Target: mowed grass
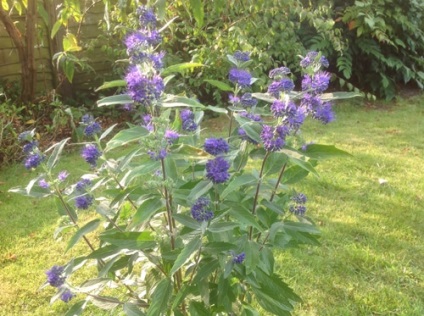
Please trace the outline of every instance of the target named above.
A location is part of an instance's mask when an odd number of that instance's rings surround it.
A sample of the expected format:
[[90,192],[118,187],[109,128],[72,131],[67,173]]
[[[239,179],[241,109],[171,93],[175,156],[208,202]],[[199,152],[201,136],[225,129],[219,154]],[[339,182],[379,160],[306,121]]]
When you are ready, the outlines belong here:
[[[336,105],[337,120],[327,126],[311,121],[306,124],[304,131],[305,139],[325,144],[334,144],[352,154],[351,158],[339,158],[322,162],[318,167],[320,177],[309,176],[297,189],[308,195],[308,213],[316,222],[322,232],[321,247],[305,247],[278,253],[277,268],[286,281],[303,299],[303,303],[297,306],[294,315],[424,315],[424,172],[424,96],[418,96],[375,108],[367,108],[359,101],[346,102]],[[59,218],[53,201],[30,199],[6,192],[11,187],[25,184],[34,176],[19,165],[0,171],[0,315],[62,315],[67,309],[66,303],[58,302],[50,306],[49,301],[54,292],[52,287],[38,290],[45,280],[45,271],[55,264],[63,264],[74,255],[88,251],[83,242],[64,255],[67,240],[54,241],[52,237]],[[71,181],[75,180],[87,170],[76,153],[66,155],[58,170],[72,170]],[[91,309],[87,315],[100,315],[104,313]]]

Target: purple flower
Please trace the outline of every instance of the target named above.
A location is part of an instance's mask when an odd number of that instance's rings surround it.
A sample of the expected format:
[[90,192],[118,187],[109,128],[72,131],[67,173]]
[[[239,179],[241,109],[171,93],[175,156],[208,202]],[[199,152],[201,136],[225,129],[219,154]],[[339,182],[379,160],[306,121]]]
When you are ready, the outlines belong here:
[[152,160],[160,160],[165,158],[167,154],[167,150],[162,148],[157,152],[150,150],[147,151],[147,152]]
[[208,221],[212,219],[214,215],[210,208],[210,200],[205,197],[201,197],[195,201],[191,208],[191,214],[194,219],[199,222]]
[[27,141],[31,141],[33,136],[31,132],[29,131],[25,131],[21,133],[20,133],[18,137],[18,141],[21,142]]
[[326,68],[329,67],[329,63],[328,59],[324,56],[321,56],[320,61],[319,61],[322,66]]
[[241,264],[245,259],[245,253],[243,252],[237,255],[233,255],[233,263],[237,264]]
[[291,197],[291,200],[298,204],[305,204],[307,202],[307,198],[305,194],[301,193],[299,193]]
[[89,125],[85,127],[84,132],[84,134],[88,137],[90,137],[101,132],[102,129],[100,124],[94,121],[89,124]]
[[232,94],[230,94],[229,97],[229,102],[233,104],[233,106],[237,106],[240,102],[240,98],[236,96],[235,96]]
[[206,177],[212,181],[212,182],[217,184],[226,182],[229,178],[230,176],[228,172],[230,165],[223,157],[216,157],[215,159],[211,160],[209,160],[206,164]]
[[306,211],[306,206],[304,205],[293,205],[289,207],[290,212],[294,213],[295,215],[304,216],[304,215]]
[[162,79],[160,76],[156,75],[152,77],[148,77],[139,70],[137,66],[131,66],[125,78],[127,85],[128,89],[128,93],[134,101],[138,102],[145,106],[150,106],[154,101],[159,99],[161,94],[164,89],[164,84]]
[[235,59],[242,62],[245,62],[250,60],[250,52],[248,52],[236,51],[233,56],[234,56]]
[[262,121],[262,119],[260,115],[245,111],[241,112],[240,111],[240,116],[243,117],[250,119],[251,121],[260,122]]
[[149,114],[144,114],[146,115],[142,115],[142,120],[144,122],[140,125],[142,126],[148,130],[149,132],[153,132],[154,130],[154,128],[152,120],[152,116]]
[[327,124],[335,120],[335,116],[333,110],[332,112],[332,107],[331,103],[327,102],[325,102],[320,106],[316,108],[312,115],[314,119],[320,120],[323,124]]
[[84,178],[81,179],[81,180],[77,182],[76,186],[76,190],[80,192],[85,192],[87,187],[91,186],[92,183],[91,180]]
[[63,275],[64,269],[62,266],[58,266],[54,265],[50,270],[46,271],[47,278],[47,282],[52,286],[55,287],[59,287],[64,284],[66,277]]
[[88,114],[84,114],[82,117],[82,123],[87,125],[94,121],[94,117],[92,115]]
[[75,296],[69,289],[65,289],[62,293],[60,297],[63,302],[67,303]]
[[331,75],[327,72],[318,72],[312,77],[308,75],[305,75],[302,81],[302,90],[306,91],[307,90],[312,90],[317,93],[320,93],[324,91],[328,88]]
[[258,102],[257,99],[253,98],[251,93],[246,93],[241,96],[240,101],[241,105],[245,107],[251,107],[255,106]]
[[293,117],[296,113],[297,109],[296,104],[292,101],[285,101],[277,100],[275,101],[274,101],[270,108],[272,113],[275,117],[285,117],[283,116]]
[[41,178],[38,182],[39,187],[40,187],[44,189],[48,189],[50,185],[49,184],[44,178],[42,180]]
[[64,171],[59,172],[58,176],[58,180],[61,182],[63,182],[67,178],[69,174],[68,172],[64,170]]
[[248,71],[236,68],[232,68],[229,73],[229,80],[236,84],[240,85],[240,86],[245,88],[250,86],[252,77],[250,73]]
[[280,92],[289,92],[293,90],[295,86],[292,80],[288,78],[282,78],[281,80],[272,82],[269,86],[268,89],[268,93],[275,97],[275,98],[279,98],[280,96]]
[[205,151],[212,155],[217,156],[221,154],[228,153],[229,149],[229,145],[225,139],[221,138],[208,138],[207,140],[206,138],[204,145]]
[[34,150],[38,145],[38,141],[31,141],[27,143],[23,146],[23,152],[27,154]]
[[264,148],[268,151],[277,151],[281,149],[282,149],[285,144],[285,139],[286,137],[289,133],[289,129],[287,126],[281,125],[278,126],[274,128],[274,127],[266,125],[264,125],[262,129],[261,135],[260,135],[264,145]]
[[29,155],[28,155],[26,159],[24,164],[27,169],[30,169],[35,168],[40,165],[44,158],[41,154],[37,153],[33,153]]
[[318,95],[311,94],[309,93],[305,93],[302,98],[301,102],[301,106],[305,108],[310,112],[313,112],[316,108],[320,107],[323,103],[321,99]]
[[286,75],[290,74],[291,72],[289,68],[282,66],[284,67],[276,68],[274,69],[269,72],[269,77],[272,79],[277,79],[277,80],[284,77]]
[[194,121],[194,114],[191,110],[185,109],[180,112],[180,117],[182,121],[182,129],[189,132],[194,131],[196,130],[198,126]]
[[311,65],[315,60],[318,55],[319,54],[315,51],[309,51],[306,56],[301,60],[300,65],[301,67],[305,68]]
[[87,209],[92,205],[94,198],[91,196],[87,194],[82,195],[78,196],[75,199],[75,206],[79,209]]
[[165,132],[164,136],[168,143],[171,144],[175,143],[179,138],[179,134],[173,130],[167,129]]
[[307,113],[306,109],[302,107],[298,107],[295,112],[291,115],[286,116],[286,118],[282,121],[287,124],[288,124],[290,128],[297,130],[303,124],[306,117]]
[[99,157],[101,156],[101,152],[99,150],[96,145],[92,144],[87,144],[83,149],[81,155],[85,160],[85,161],[93,166],[96,166],[96,162]]
[[146,27],[149,26],[155,27],[157,22],[156,16],[155,15],[152,9],[148,8],[144,6],[139,6],[141,7],[138,7],[136,12],[139,17],[139,22],[140,20],[141,25]]

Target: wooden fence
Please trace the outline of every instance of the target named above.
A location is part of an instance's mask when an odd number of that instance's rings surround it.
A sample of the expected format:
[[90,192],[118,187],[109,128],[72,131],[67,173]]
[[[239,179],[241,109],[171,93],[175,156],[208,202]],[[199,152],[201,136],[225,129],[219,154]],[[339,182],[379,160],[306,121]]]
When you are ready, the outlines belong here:
[[[43,2],[51,7],[45,9],[49,14],[49,21],[48,26],[39,16],[38,21],[37,35],[35,49],[35,60],[37,71],[37,88],[36,90],[38,94],[45,94],[58,87],[59,83],[55,69],[56,65],[53,61],[54,54],[62,50],[62,38],[65,33],[63,30],[58,33],[53,40],[50,38],[51,30],[57,16],[56,7],[62,1],[54,0],[50,0]],[[94,71],[76,71],[72,85],[72,90],[76,91],[85,90],[92,88],[106,80],[110,80],[112,75],[111,71],[113,61],[109,60],[101,49],[101,44],[97,43],[94,47],[83,47],[82,51],[77,53],[77,57],[87,59],[87,62]],[[13,82],[20,82],[21,78],[21,67],[16,48],[12,40],[1,22],[0,23],[0,86],[4,81]],[[99,23],[103,19],[104,11],[103,1],[97,2],[94,6],[92,1],[81,0],[82,6],[90,6],[80,26],[74,23],[69,28],[71,33],[76,34],[79,28],[79,33],[78,38],[81,43],[88,43],[100,35]],[[12,19],[19,28],[25,26],[25,16],[12,15]]]

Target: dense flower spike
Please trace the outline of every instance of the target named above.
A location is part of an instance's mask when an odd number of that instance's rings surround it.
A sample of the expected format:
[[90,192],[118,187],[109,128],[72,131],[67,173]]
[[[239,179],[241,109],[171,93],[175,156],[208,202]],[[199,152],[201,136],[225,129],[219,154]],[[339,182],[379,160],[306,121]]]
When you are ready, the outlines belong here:
[[195,201],[191,208],[191,214],[194,219],[199,222],[208,221],[209,221],[213,218],[214,214],[211,210],[210,207],[210,200],[205,197],[201,197]]
[[307,90],[312,90],[313,92],[320,93],[324,92],[328,87],[329,85],[331,75],[327,72],[317,72],[317,73],[312,76],[314,77],[308,76],[310,75],[305,75],[302,81],[302,90],[306,91]]
[[172,144],[176,142],[179,138],[180,135],[175,131],[168,129],[165,132],[164,136],[168,143],[168,144]]
[[311,65],[315,60],[318,55],[318,52],[314,51],[309,51],[306,56],[301,60],[300,65],[301,67],[305,68]]
[[85,194],[86,195],[77,196],[75,199],[75,206],[79,209],[88,209],[92,204],[94,199],[92,196]]
[[235,59],[241,62],[245,62],[250,60],[250,52],[248,52],[236,51],[233,56],[234,56]]
[[274,128],[274,127],[268,125],[264,125],[262,129],[261,135],[260,135],[263,142],[264,148],[268,151],[277,151],[281,149],[282,149],[285,144],[285,140],[290,131],[288,127],[289,126],[280,125]]
[[165,148],[164,150],[163,148],[157,151],[148,150],[147,152],[151,159],[154,160],[159,160],[163,159],[167,156],[167,152]]
[[229,149],[229,145],[225,139],[221,138],[208,138],[207,140],[206,138],[204,145],[205,151],[212,155],[217,156],[223,154],[228,153]]
[[233,263],[237,264],[241,264],[245,259],[245,253],[243,252],[237,255],[233,255]]
[[58,180],[61,182],[65,181],[69,174],[66,170],[59,172],[58,176]]
[[275,97],[275,98],[279,98],[281,92],[289,92],[293,90],[295,86],[293,81],[288,78],[284,78],[279,81],[275,81],[270,84],[268,88],[268,93]]
[[44,158],[41,154],[37,153],[33,153],[28,155],[24,164],[27,169],[30,169],[38,167],[44,159]]
[[90,124],[86,126],[84,130],[84,134],[88,137],[90,137],[101,132],[102,129],[100,124],[98,122],[92,121],[94,122],[88,123]]
[[295,203],[289,207],[290,212],[294,213],[295,215],[304,216],[304,215],[306,211],[306,206],[304,205],[307,201],[307,197],[302,193],[299,193],[291,197],[291,200]]
[[148,106],[153,105],[155,101],[159,99],[164,89],[164,84],[163,80],[160,76],[156,75],[152,77],[146,75],[136,66],[131,66],[125,78],[127,83],[128,93],[134,101],[138,102],[144,106]]
[[144,6],[139,6],[141,7],[138,7],[136,12],[139,17],[140,24],[145,27],[156,27],[157,20],[155,15],[152,9],[148,8]]
[[97,159],[101,156],[101,152],[99,150],[96,145],[92,144],[87,144],[83,149],[81,155],[85,160],[85,161],[93,166],[96,166],[97,162]]
[[215,159],[211,160],[209,160],[206,164],[206,177],[212,181],[212,182],[217,184],[226,182],[229,178],[230,176],[228,171],[230,166],[230,164],[222,157],[216,157]]
[[305,204],[307,202],[307,198],[305,194],[301,193],[299,193],[291,197],[291,200],[295,202],[296,203],[301,204]]
[[294,213],[295,215],[304,216],[306,212],[306,206],[304,205],[291,205],[289,209],[291,213]]
[[48,189],[50,186],[48,182],[43,178],[44,179],[40,179],[38,183],[39,187],[40,187],[44,189]]
[[229,73],[229,80],[236,84],[237,84],[244,88],[248,87],[251,85],[251,81],[252,77],[250,73],[248,71],[236,68],[232,68]]
[[188,132],[194,131],[197,129],[198,125],[195,123],[194,118],[194,114],[191,110],[185,109],[180,112],[180,117],[182,121],[182,129],[185,131],[190,131]]
[[83,178],[79,181],[78,181],[75,187],[77,191],[81,192],[85,192],[88,187],[91,186],[92,183],[91,180],[84,178]]
[[291,73],[290,69],[286,67],[279,67],[281,68],[276,68],[270,71],[269,73],[269,77],[276,80],[280,79]]
[[63,302],[67,303],[75,296],[69,289],[65,289],[62,293],[60,297]]
[[31,141],[27,143],[23,146],[23,152],[27,154],[34,150],[38,147],[38,141]]
[[313,118],[314,118],[320,121],[324,124],[327,124],[333,121],[334,121],[335,117],[334,113],[332,110],[332,108],[331,103],[327,102],[325,103],[324,103],[320,106],[316,108],[316,109],[313,113]]
[[55,287],[59,287],[63,285],[65,281],[66,277],[63,275],[64,269],[62,266],[58,266],[54,265],[50,270],[46,271],[47,281],[51,286]]
[[253,98],[252,94],[250,93],[246,93],[242,95],[240,99],[240,104],[244,107],[252,107],[256,106],[258,102],[257,99]]

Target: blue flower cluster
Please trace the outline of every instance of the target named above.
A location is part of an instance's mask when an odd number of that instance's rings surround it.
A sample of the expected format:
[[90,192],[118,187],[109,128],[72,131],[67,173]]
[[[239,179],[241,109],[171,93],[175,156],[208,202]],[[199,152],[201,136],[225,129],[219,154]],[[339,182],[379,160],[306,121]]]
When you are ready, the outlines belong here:
[[285,141],[286,137],[289,135],[290,131],[289,127],[285,125],[279,125],[275,127],[267,125],[263,125],[262,131],[260,136],[263,142],[264,148],[268,151],[277,151],[283,148],[286,142]]
[[302,192],[291,197],[291,199],[293,202],[293,203],[289,208],[290,212],[296,215],[303,216],[305,215],[306,209],[305,203],[307,202],[307,198]]
[[205,151],[212,155],[217,156],[223,154],[228,153],[229,149],[229,145],[225,139],[221,138],[208,138],[207,140],[206,138],[204,145]]
[[220,156],[206,162],[206,177],[214,183],[217,184],[226,182],[229,178],[230,176],[228,171],[230,167],[230,166],[229,162],[222,157]]
[[95,121],[93,116],[89,114],[85,114],[82,118],[82,124],[85,125],[84,132],[85,136],[90,137],[91,137],[96,134],[98,134],[100,133],[102,129],[100,124],[99,123]]
[[18,136],[18,141],[23,143],[23,152],[27,155],[24,162],[24,166],[28,169],[34,169],[41,164],[45,157],[40,151],[38,147],[38,142],[35,140],[33,140],[34,135],[34,131],[25,131]]
[[245,259],[245,252],[243,252],[237,255],[234,254],[232,259],[233,263],[237,264],[241,264]]
[[50,285],[57,288],[62,292],[60,296],[61,300],[65,302],[66,303],[70,301],[75,295],[67,288],[64,285],[66,278],[64,274],[64,267],[54,265],[50,270],[46,271],[47,281]]
[[81,153],[81,155],[85,160],[88,163],[93,167],[95,167],[97,164],[97,160],[101,155],[101,153],[96,144],[86,144]]
[[212,219],[214,215],[213,211],[211,211],[210,206],[210,201],[208,198],[204,197],[199,197],[192,206],[191,209],[191,214],[194,219],[199,222],[208,221]]
[[157,19],[153,11],[147,7],[141,6],[137,10],[141,27],[138,31],[132,33],[127,36],[124,42],[126,46],[130,62],[130,66],[125,77],[127,84],[127,92],[135,102],[146,107],[155,105],[159,99],[165,87],[163,80],[158,73],[163,66],[164,52],[155,52],[156,47],[162,40],[158,30],[156,30]]
[[75,199],[75,204],[76,208],[81,209],[87,209],[93,204],[94,198],[92,195],[88,194],[87,190],[92,184],[91,180],[86,178],[81,178],[81,180],[76,183],[75,188],[77,195]]
[[191,110],[187,109],[185,109],[180,112],[180,116],[182,123],[182,129],[185,131],[191,132],[196,130],[198,127],[198,126],[194,120],[194,114]]

